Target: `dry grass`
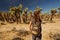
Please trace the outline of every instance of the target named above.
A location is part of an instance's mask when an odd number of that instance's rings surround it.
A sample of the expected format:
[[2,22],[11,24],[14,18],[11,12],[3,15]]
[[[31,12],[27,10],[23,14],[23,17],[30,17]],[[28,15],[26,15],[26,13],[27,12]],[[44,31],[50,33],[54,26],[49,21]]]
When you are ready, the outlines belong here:
[[[22,40],[24,39],[25,40],[32,40],[32,36],[29,31],[31,31],[29,29],[29,25],[27,24],[18,24],[14,23],[12,24],[6,23],[6,25],[0,25],[0,40],[13,40],[13,38],[19,38],[17,39],[22,38]],[[59,37],[60,39],[60,20],[55,20],[55,23],[50,23],[48,22],[44,24],[42,24],[42,40],[56,40],[54,39],[59,40],[60,40]],[[58,38],[57,39],[57,37],[58,37]]]

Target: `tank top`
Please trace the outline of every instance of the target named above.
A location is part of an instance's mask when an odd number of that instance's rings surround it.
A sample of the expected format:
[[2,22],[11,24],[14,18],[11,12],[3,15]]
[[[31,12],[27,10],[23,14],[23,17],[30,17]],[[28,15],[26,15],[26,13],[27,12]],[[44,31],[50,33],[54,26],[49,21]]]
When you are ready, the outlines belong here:
[[31,20],[32,26],[32,30],[31,28],[32,34],[33,34],[37,35],[41,33],[41,20],[39,18],[39,21],[35,21],[35,19],[33,17]]

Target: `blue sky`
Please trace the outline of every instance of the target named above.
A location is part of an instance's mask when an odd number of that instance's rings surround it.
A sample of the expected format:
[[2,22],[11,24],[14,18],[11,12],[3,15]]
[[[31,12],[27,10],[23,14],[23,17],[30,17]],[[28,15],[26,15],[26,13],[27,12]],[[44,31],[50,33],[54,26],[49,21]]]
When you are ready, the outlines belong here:
[[53,9],[51,8],[56,8],[60,7],[60,0],[0,0],[0,11],[8,11],[9,10],[9,6],[18,6],[20,3],[23,4],[24,9],[26,7],[28,7],[29,10],[33,10],[38,6],[42,8],[42,12],[49,12],[49,10]]

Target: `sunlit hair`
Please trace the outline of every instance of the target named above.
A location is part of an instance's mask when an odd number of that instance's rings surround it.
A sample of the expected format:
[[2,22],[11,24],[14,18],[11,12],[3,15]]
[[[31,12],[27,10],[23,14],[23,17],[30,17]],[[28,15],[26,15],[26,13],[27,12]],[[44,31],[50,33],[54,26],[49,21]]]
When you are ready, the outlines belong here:
[[38,11],[34,11],[34,17],[36,21],[39,20],[39,12]]

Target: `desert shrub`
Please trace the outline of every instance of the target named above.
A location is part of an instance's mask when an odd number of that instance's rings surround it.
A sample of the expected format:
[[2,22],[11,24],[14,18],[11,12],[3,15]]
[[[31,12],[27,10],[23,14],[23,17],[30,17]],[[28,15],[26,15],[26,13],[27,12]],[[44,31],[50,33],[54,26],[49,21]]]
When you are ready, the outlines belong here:
[[51,32],[49,36],[51,40],[53,39],[54,40],[60,40],[60,33],[54,33],[53,35]]
[[24,39],[17,37],[15,38],[11,39],[13,40],[24,40]]
[[17,34],[19,36],[26,36],[30,34],[29,31],[23,30],[19,30]]

